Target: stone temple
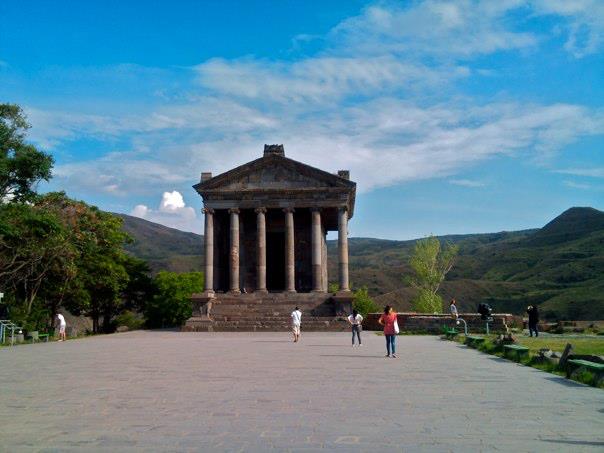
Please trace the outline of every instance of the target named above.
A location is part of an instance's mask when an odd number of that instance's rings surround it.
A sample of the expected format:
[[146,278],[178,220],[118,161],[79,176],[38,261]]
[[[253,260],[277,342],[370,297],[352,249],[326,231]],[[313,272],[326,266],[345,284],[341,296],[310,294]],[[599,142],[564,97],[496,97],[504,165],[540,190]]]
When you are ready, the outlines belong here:
[[[213,177],[211,173],[202,173],[200,182],[193,187],[203,198],[205,218],[204,245],[205,269],[205,291],[193,296],[193,316],[186,322],[185,330],[283,330],[289,328],[290,313],[297,304],[303,312],[303,330],[340,330],[348,326],[342,316],[350,314],[352,300],[348,272],[348,223],[354,212],[356,184],[349,180],[349,171],[341,170],[333,174],[285,157],[284,145],[265,145],[263,157]],[[328,231],[338,231],[338,276],[328,276],[326,235]],[[328,281],[339,282],[339,292],[328,293]]]

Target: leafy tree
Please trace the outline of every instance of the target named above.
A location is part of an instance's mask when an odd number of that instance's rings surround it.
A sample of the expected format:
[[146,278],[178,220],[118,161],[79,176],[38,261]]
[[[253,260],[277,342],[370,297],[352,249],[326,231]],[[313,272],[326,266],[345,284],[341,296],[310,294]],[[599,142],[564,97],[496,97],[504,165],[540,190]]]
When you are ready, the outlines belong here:
[[443,280],[454,264],[455,258],[458,252],[458,246],[448,243],[443,248],[438,238],[431,236],[417,241],[414,247],[413,253],[409,262],[414,274],[408,278],[408,283],[413,287],[417,289],[417,293],[412,302],[414,309],[419,312],[428,313],[438,313],[442,312],[442,298],[438,295],[438,291]]
[[39,150],[34,146],[25,142],[25,132],[30,127],[21,108],[12,104],[0,104],[0,203],[8,200],[23,201],[31,200],[35,195],[35,185],[42,180],[48,181],[51,176],[51,171],[53,164],[53,157]]
[[140,313],[144,312],[147,301],[151,299],[157,291],[154,280],[150,275],[150,270],[148,262],[126,254],[123,264],[129,277],[128,283],[122,292],[123,305],[126,310],[135,311]]
[[36,205],[19,203],[0,204],[0,284],[5,288],[11,288],[24,302],[23,312],[26,317],[32,312],[35,299],[53,273],[58,273],[63,281],[74,269],[66,269],[71,266],[76,255],[76,251],[69,241],[69,233],[55,213]]
[[353,308],[357,310],[361,315],[365,317],[369,313],[374,313],[380,311],[378,306],[369,295],[367,287],[363,286],[355,291],[353,295]]
[[202,291],[204,282],[203,273],[199,272],[179,273],[162,271],[158,273],[155,279],[155,284],[157,289],[157,293],[147,304],[145,311],[148,326],[152,328],[158,328],[181,325],[192,315],[191,297],[193,293]]

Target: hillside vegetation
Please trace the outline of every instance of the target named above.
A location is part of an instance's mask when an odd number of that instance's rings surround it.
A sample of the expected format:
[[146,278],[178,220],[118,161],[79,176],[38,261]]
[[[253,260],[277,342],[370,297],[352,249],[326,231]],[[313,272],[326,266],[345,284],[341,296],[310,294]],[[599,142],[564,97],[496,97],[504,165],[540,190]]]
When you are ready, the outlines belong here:
[[[461,247],[456,264],[442,286],[441,294],[444,299],[455,297],[461,310],[474,310],[480,301],[490,303],[496,311],[522,313],[528,304],[539,304],[543,317],[554,319],[604,319],[604,213],[592,208],[571,208],[540,229],[486,234],[453,235],[440,237],[441,241],[452,241]],[[379,304],[392,304],[400,310],[408,310],[413,290],[404,286],[402,276],[409,271],[407,262],[415,241],[395,241],[367,238],[350,238],[349,243],[351,281],[355,287],[366,286]],[[203,270],[202,236],[173,229],[122,214],[126,229],[136,240],[128,249],[132,254],[148,261],[154,271],[167,270],[183,272]],[[333,280],[337,280],[337,245],[335,241],[328,241],[329,273]]]

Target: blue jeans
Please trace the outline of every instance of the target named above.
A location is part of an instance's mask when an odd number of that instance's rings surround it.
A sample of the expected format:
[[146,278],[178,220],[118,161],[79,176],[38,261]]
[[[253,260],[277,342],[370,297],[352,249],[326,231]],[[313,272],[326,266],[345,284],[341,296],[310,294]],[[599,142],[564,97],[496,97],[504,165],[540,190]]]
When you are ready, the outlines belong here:
[[388,355],[395,354],[396,350],[396,335],[385,335],[386,339],[386,343],[387,351]]
[[534,332],[536,337],[538,337],[538,328],[537,323],[533,324],[529,323],[529,333],[531,337],[533,336],[533,332]]
[[355,333],[357,335],[359,346],[361,343],[360,329],[359,325],[352,325],[352,345],[356,344],[355,343]]

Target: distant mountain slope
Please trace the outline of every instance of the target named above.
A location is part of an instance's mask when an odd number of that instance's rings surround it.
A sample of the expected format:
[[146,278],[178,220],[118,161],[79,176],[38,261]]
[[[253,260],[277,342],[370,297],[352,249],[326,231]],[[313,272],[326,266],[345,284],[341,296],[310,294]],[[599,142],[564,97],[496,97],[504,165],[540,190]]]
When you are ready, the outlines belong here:
[[[442,286],[441,295],[446,299],[453,297],[458,299],[461,310],[474,310],[479,302],[489,302],[496,310],[522,313],[528,304],[539,304],[544,317],[574,319],[604,319],[604,213],[592,208],[571,208],[540,229],[496,233],[441,236],[441,241],[450,241],[459,244],[460,252],[455,266]],[[415,241],[396,241],[367,238],[349,238],[350,280],[355,287],[366,286],[379,303],[390,304],[400,309],[409,309],[413,291],[403,285],[403,275],[409,272],[408,259]],[[165,269],[178,272],[203,269],[202,236],[173,229],[125,215],[120,215],[124,220],[124,228],[137,240],[128,248],[131,253],[148,261],[154,271]],[[337,281],[337,241],[328,241],[328,261],[330,280]]]
[[124,230],[133,237],[135,243],[127,245],[126,249],[136,257],[146,260],[150,265],[153,271],[166,270],[182,272],[201,270],[203,262],[203,236],[193,233],[185,232],[125,214],[115,214],[124,220]]
[[604,230],[604,212],[588,207],[572,207],[547,224],[534,235],[530,238],[529,243],[533,245],[550,245],[575,240],[591,233]]

